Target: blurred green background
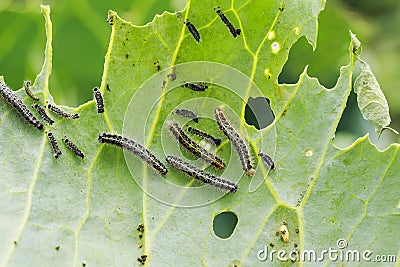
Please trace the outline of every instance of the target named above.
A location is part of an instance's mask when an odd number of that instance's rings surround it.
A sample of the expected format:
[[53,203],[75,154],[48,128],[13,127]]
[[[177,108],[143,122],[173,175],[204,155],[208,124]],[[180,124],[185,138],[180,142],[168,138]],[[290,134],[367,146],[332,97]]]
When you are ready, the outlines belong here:
[[[50,4],[53,24],[53,46],[54,50],[53,69],[50,81],[50,90],[57,103],[74,106],[84,103],[92,98],[92,88],[100,83],[103,70],[104,58],[108,45],[111,29],[106,21],[108,9],[115,10],[121,17],[138,25],[143,25],[151,21],[155,15],[167,11],[173,12],[185,8],[186,0],[149,0],[145,1],[131,0],[108,1],[102,0],[63,0],[51,1],[29,0],[0,0],[0,73],[12,89],[21,88],[24,79],[34,80],[43,63],[45,40],[44,21],[39,8],[39,4]],[[370,64],[388,100],[393,122],[391,127],[400,130],[400,94],[397,85],[400,69],[400,1],[396,0],[367,1],[361,0],[328,0],[325,10],[320,14],[317,50],[313,52],[305,38],[301,38],[291,50],[289,59],[279,78],[280,83],[295,83],[304,68],[308,63],[310,76],[318,77],[321,83],[329,88],[333,87],[339,75],[339,67],[348,63],[349,28],[356,34],[363,44],[362,58]],[[370,131],[370,139],[382,149],[392,142],[399,142],[399,137],[389,132],[384,132],[380,140],[376,140],[373,127],[362,118],[358,110],[354,93],[351,94],[345,113],[340,123],[335,142],[340,148],[349,145],[358,137]]]

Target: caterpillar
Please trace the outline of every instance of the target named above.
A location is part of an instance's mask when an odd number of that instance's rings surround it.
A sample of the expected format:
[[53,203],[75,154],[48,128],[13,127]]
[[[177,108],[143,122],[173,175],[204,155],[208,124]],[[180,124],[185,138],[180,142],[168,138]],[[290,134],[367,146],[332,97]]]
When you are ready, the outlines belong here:
[[164,164],[159,160],[148,150],[143,146],[130,139],[123,137],[119,135],[104,133],[100,133],[97,140],[101,143],[106,143],[118,146],[124,149],[129,151],[138,156],[144,161],[151,167],[159,173],[163,175],[167,173],[168,171]]
[[51,104],[47,104],[47,108],[54,113],[62,117],[67,118],[75,119],[79,118],[79,114],[75,113],[76,114],[71,114],[64,111],[58,107],[55,106]]
[[235,38],[240,35],[241,31],[240,29],[236,29],[225,15],[221,10],[220,7],[217,7],[215,10],[218,15],[224,24],[226,25],[230,32],[233,36]]
[[64,135],[64,138],[62,139],[68,148],[72,151],[79,157],[84,158],[84,153],[78,149],[78,147],[71,141],[66,137]]
[[53,150],[54,154],[54,156],[56,159],[62,155],[62,153],[58,146],[57,142],[53,134],[49,131],[50,132],[46,132],[47,135],[51,146]]
[[210,141],[216,145],[218,145],[217,146],[221,144],[221,139],[215,137],[205,132],[198,129],[194,128],[190,126],[188,126],[187,129],[187,131],[193,134],[198,136],[203,139]]
[[103,113],[104,111],[104,101],[101,93],[98,87],[94,87],[96,88],[93,88],[94,98],[96,102],[96,106],[98,114],[99,113]]
[[228,138],[234,146],[239,156],[243,169],[248,176],[253,176],[255,172],[252,165],[252,160],[251,155],[249,149],[247,145],[243,139],[235,129],[233,128],[223,112],[221,108],[217,108],[214,112],[217,123],[222,131]]
[[167,156],[166,161],[175,168],[181,171],[197,180],[214,187],[220,189],[233,193],[237,192],[238,187],[236,184],[221,178],[219,178],[211,174],[207,173],[200,169],[194,166],[179,158],[172,156]]
[[25,91],[28,95],[29,96],[35,101],[37,101],[40,99],[34,95],[30,89],[31,81],[27,80],[28,81],[24,81],[24,87]]
[[15,94],[15,93],[2,82],[0,82],[0,93],[5,100],[16,109],[23,118],[38,129],[40,130],[43,129],[43,125],[30,111],[23,103]]
[[54,123],[54,122],[47,114],[43,107],[42,108],[39,104],[35,103],[31,106],[34,108],[35,108],[44,121],[48,123],[49,125],[53,125]]
[[188,21],[190,20],[186,20],[185,23],[185,24],[192,35],[197,42],[201,41],[200,40],[200,35],[198,31],[194,25],[190,22]]
[[258,152],[260,153],[258,154],[263,161],[269,168],[273,170],[275,167],[275,165],[272,159],[266,154],[262,152]]
[[198,144],[188,137],[184,132],[178,125],[178,124],[172,121],[166,121],[166,127],[183,147],[185,148],[196,157],[200,158],[206,162],[211,164],[214,167],[218,169],[225,169],[225,163],[219,158],[198,145]]
[[190,118],[196,123],[198,123],[199,119],[198,121],[198,115],[192,111],[191,110],[183,109],[175,109],[175,114],[186,117]]
[[188,88],[194,91],[205,91],[208,87],[209,86],[202,84],[204,83],[184,83],[184,87]]

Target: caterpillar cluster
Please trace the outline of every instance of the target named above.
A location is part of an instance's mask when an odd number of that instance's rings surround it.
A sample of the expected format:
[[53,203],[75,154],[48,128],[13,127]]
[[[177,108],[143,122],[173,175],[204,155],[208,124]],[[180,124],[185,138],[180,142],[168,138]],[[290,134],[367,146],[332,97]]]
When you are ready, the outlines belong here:
[[[131,152],[139,157],[157,172],[164,176],[168,171],[167,167],[152,153],[143,146],[130,139],[118,135],[105,133],[100,133],[97,140],[101,143],[106,143],[114,145]],[[233,144],[238,154],[242,165],[247,175],[252,176],[255,172],[252,165],[251,155],[248,147],[244,140],[234,128],[226,117],[222,110],[218,108],[214,111],[217,123],[222,131]],[[165,159],[171,166],[204,183],[223,190],[233,193],[237,192],[237,184],[215,176],[200,169],[181,159],[170,155]],[[218,157],[200,146],[185,133],[176,122],[171,121],[167,121],[165,125],[181,146],[182,146],[195,156],[203,160],[217,169],[221,170],[225,168],[225,163]],[[43,129],[43,125],[29,110],[22,102],[4,83],[0,82],[0,93],[27,121],[39,129]],[[221,145],[221,140],[201,130],[188,126],[187,131],[217,145]],[[71,114],[52,104],[48,103],[46,107],[55,114],[68,119],[76,119],[80,117],[78,113]],[[62,154],[55,137],[51,131],[46,131],[47,136],[55,158],[59,158]],[[99,89],[96,86],[93,90],[98,113],[104,112],[104,101]],[[64,136],[63,141],[68,148],[77,156],[83,158],[85,157],[84,153],[80,150],[76,144]],[[185,109],[176,109],[175,114],[190,118],[193,122],[198,123],[200,118],[193,111]],[[53,125],[55,122],[37,102],[32,105],[47,124]],[[267,155],[260,152],[259,155],[270,168],[274,169],[274,164],[271,158]],[[25,85],[27,94],[32,94],[29,90],[30,83],[26,81]]]
[[[0,95],[5,99],[7,103],[14,107],[19,114],[29,123],[38,129],[43,130],[44,126],[32,113],[28,108],[22,101],[5,83],[0,81]],[[49,126],[53,126],[55,122],[47,113],[45,109],[38,102],[34,102],[31,107],[37,111],[40,116]],[[56,159],[60,157],[62,153],[59,147],[56,139],[53,133],[49,130],[45,132],[47,136],[52,149],[54,153],[53,155]],[[60,116],[66,118],[76,119],[79,118],[79,114],[70,114],[64,111],[60,108],[48,103],[46,107],[47,109]],[[71,149],[78,157],[84,158],[84,153],[78,149],[78,147],[68,139],[64,137],[64,141],[67,147]],[[35,101],[39,101],[41,99],[34,95],[30,88],[32,82],[28,81],[24,81],[24,89],[27,95]]]
[[[167,174],[168,170],[166,166],[152,153],[142,145],[132,140],[117,134],[100,133],[97,138],[100,143],[110,144],[116,146],[133,153],[146,163],[157,172],[162,175]],[[238,153],[243,169],[248,176],[253,176],[255,171],[252,164],[252,159],[249,147],[245,141],[231,124],[221,109],[216,109],[214,113],[219,127],[233,145]],[[186,149],[192,154],[217,169],[222,171],[225,167],[225,164],[221,158],[202,147],[189,137],[179,125],[172,121],[167,121],[165,125],[180,145]],[[218,177],[206,172],[175,156],[169,155],[165,159],[172,167],[176,168],[197,180],[232,193],[236,192],[238,187],[236,184]],[[41,130],[44,126],[29,110],[22,102],[4,83],[0,83],[0,93],[29,123]],[[34,103],[32,106],[46,123],[50,126],[55,125],[55,122],[46,112],[45,108],[57,116],[67,119],[77,119],[81,116],[77,113],[70,113],[51,103],[47,103],[44,108],[38,103]],[[241,29],[235,27],[220,7],[214,9],[217,16],[227,28],[231,35],[235,38],[241,34]],[[185,129],[190,133],[218,146],[221,144],[221,139],[213,136],[202,130],[189,126]],[[96,105],[97,113],[103,113],[105,112],[103,95],[98,87],[93,87],[93,98]],[[46,133],[55,158],[59,158],[63,154],[52,131],[47,130]],[[199,123],[199,117],[194,111],[187,109],[177,109],[173,112],[177,115],[189,118],[195,123]],[[68,138],[64,136],[62,139],[66,147],[72,151],[75,155],[81,158],[85,158],[85,154]],[[184,23],[190,33],[197,42],[201,41],[200,33],[192,22],[186,19]],[[190,83],[184,83],[183,86],[192,90],[201,92],[206,90],[208,86],[200,82],[194,82]],[[25,81],[24,86],[25,91],[35,102],[40,100],[30,89],[31,81]],[[274,164],[271,158],[267,155],[260,152],[259,157],[273,170]],[[154,64],[156,71],[160,70],[160,65],[157,60]],[[108,83],[105,88],[110,91]],[[127,59],[129,54],[125,54]]]

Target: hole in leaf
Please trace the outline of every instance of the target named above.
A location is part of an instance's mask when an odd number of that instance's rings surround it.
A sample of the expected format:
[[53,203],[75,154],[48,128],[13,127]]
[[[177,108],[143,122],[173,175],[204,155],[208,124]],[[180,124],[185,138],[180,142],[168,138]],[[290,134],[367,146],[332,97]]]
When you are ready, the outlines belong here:
[[[327,88],[332,88],[336,84],[341,66],[346,65],[348,56],[348,32],[341,30],[344,28],[350,28],[349,21],[345,16],[337,16],[344,7],[342,1],[329,1],[325,7],[326,12],[321,12],[318,18],[319,31],[318,32],[318,44],[317,48],[314,52],[312,47],[304,36],[297,40],[295,44],[290,49],[289,57],[285,64],[282,71],[279,76],[278,80],[280,84],[284,83],[288,83],[292,84],[297,82],[306,65],[308,65],[308,75],[312,77],[318,77],[319,82]],[[299,36],[304,33],[303,29],[296,30],[296,27],[293,33],[299,32]],[[331,19],[335,16],[335,20]],[[348,2],[355,2],[353,1],[345,1]]]
[[305,38],[301,38],[295,42],[290,50],[288,59],[285,64],[281,72],[278,77],[279,84],[293,84],[297,83],[300,75],[303,71],[307,63],[305,62],[308,58],[312,56],[312,47],[310,46]]
[[357,138],[363,136],[367,130],[366,125],[367,123],[362,116],[359,110],[355,93],[351,93],[348,98],[346,103],[346,107],[343,113],[336,130],[334,144],[340,148],[344,148],[351,145]]
[[260,97],[254,98],[249,96],[245,109],[245,120],[247,124],[255,126],[259,130],[265,128],[271,124],[275,120],[275,116],[270,106],[270,101],[268,98]]
[[213,222],[213,230],[216,236],[220,238],[225,239],[229,238],[232,234],[237,225],[238,219],[235,213],[228,211],[230,212],[222,212],[215,216]]

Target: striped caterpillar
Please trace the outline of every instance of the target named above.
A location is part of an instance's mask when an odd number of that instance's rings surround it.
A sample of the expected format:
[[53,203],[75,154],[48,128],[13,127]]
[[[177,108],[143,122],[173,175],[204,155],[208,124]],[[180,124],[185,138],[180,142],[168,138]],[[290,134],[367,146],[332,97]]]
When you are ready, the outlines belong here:
[[190,164],[183,160],[173,156],[167,156],[166,161],[174,167],[179,170],[183,172],[197,180],[214,187],[220,189],[228,191],[232,193],[236,192],[238,188],[236,184],[213,175],[205,172]]
[[233,144],[239,156],[243,169],[248,176],[253,176],[255,172],[252,165],[252,158],[249,149],[247,145],[243,139],[239,134],[233,127],[226,117],[222,110],[223,109],[218,108],[214,111],[217,123],[223,132]]

